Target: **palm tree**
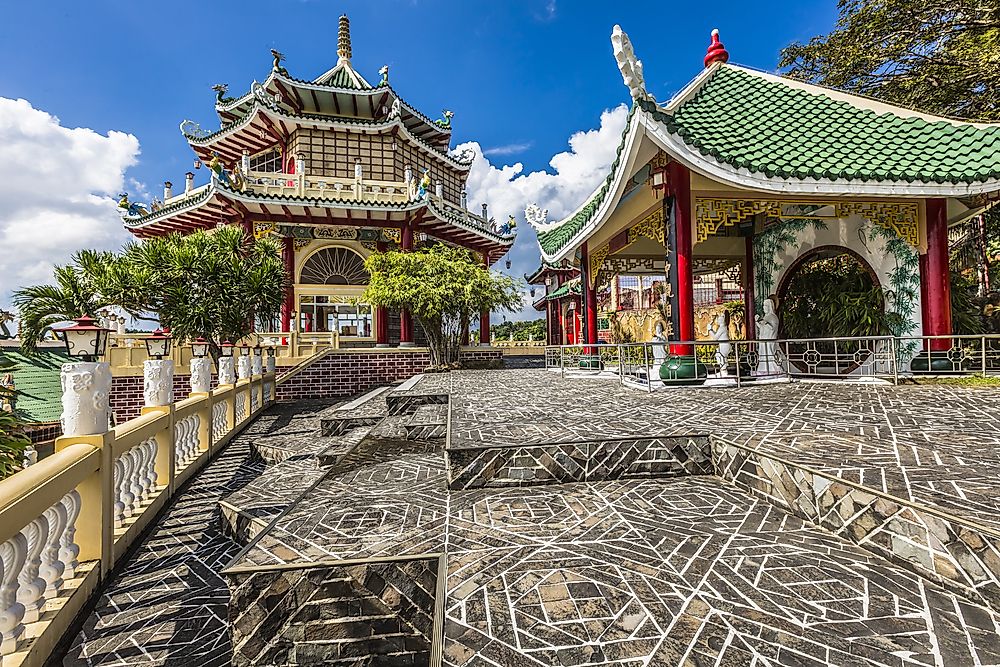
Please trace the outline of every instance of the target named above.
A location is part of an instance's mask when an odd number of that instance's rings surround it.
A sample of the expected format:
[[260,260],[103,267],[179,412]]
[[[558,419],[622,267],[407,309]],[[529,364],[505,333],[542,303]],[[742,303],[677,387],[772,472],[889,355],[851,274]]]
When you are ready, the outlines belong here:
[[73,255],[74,264],[55,267],[54,272],[55,284],[24,287],[13,292],[13,303],[19,309],[21,348],[28,356],[36,352],[38,343],[55,324],[77,318],[83,315],[95,317],[99,310],[108,305],[97,290],[94,278],[84,267],[94,270],[94,253],[89,251]]

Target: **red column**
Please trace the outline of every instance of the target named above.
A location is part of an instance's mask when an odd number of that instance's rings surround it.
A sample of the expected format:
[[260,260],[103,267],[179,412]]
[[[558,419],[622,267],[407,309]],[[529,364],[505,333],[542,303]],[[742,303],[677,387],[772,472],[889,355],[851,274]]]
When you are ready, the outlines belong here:
[[281,330],[287,332],[291,331],[292,314],[295,310],[294,295],[294,286],[295,279],[294,270],[294,240],[290,237],[282,237],[282,258],[285,275],[287,282],[284,289],[284,296],[281,308]]
[[755,303],[755,283],[753,257],[753,238],[752,233],[745,237],[744,282],[745,328],[747,341],[756,339]]
[[[379,347],[387,347],[389,344],[389,333],[388,310],[384,306],[380,306],[375,309],[375,322],[376,344]],[[376,252],[383,253],[386,251],[386,244],[380,241],[376,243]]]
[[[677,278],[677,294],[675,300],[677,312],[678,331],[674,332],[677,341],[691,341],[695,339],[694,319],[692,262],[693,244],[691,229],[691,204],[690,177],[687,168],[676,162],[670,162],[669,173],[671,191],[675,198],[674,207],[675,251]],[[671,354],[690,355],[695,354],[691,345],[671,345]]]
[[589,261],[589,248],[586,241],[581,245],[581,278],[583,293],[583,304],[585,313],[584,344],[594,344],[598,341],[597,326],[597,302],[596,287],[593,283]]
[[[402,310],[400,313],[400,347],[407,347],[413,345],[413,334],[412,317],[408,311]],[[407,223],[402,227],[401,234],[401,248],[403,252],[408,252],[412,250],[413,236],[413,232],[411,224]]]
[[[927,252],[920,260],[923,327],[923,335],[948,335],[952,334],[948,237],[946,199],[927,199],[926,204]],[[951,341],[947,339],[930,341],[929,349],[937,351],[950,349]]]
[[[480,315],[480,344],[484,346],[490,345],[490,312],[488,309],[482,311]],[[489,272],[490,262],[488,253],[484,252],[483,256],[485,269]]]

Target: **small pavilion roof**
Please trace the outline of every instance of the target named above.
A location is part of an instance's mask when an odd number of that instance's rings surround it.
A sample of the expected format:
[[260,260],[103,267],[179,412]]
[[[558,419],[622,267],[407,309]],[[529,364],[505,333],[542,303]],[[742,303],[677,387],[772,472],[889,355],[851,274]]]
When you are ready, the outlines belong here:
[[335,196],[321,197],[269,194],[237,190],[213,177],[212,182],[169,200],[164,207],[144,215],[122,217],[126,228],[140,238],[172,232],[188,233],[200,229],[212,229],[218,224],[240,220],[282,222],[311,225],[378,226],[397,228],[408,221],[419,220],[418,230],[435,237],[487,252],[492,260],[503,256],[514,242],[515,234],[501,235],[494,231],[486,220],[456,205],[435,196],[404,202],[383,202],[353,199],[349,193],[342,197]]
[[664,106],[640,98],[634,103],[616,157],[606,179],[580,208],[560,222],[537,233],[544,260],[553,261],[561,259],[609,215],[633,164],[637,145],[646,135],[674,160],[703,175],[737,189],[786,195],[974,198],[982,208],[1000,192],[1000,124],[974,123],[938,117],[727,63],[714,62]]
[[538,268],[531,274],[525,275],[525,279],[528,284],[539,284],[543,281],[546,274],[553,273],[578,272],[578,268],[562,263],[550,263],[543,260]]
[[237,121],[211,132],[202,130],[195,124],[185,120],[181,125],[181,132],[199,157],[206,162],[210,160],[213,153],[217,153],[225,163],[237,162],[245,149],[254,154],[284,141],[286,136],[296,127],[305,127],[329,129],[351,129],[355,131],[378,133],[396,133],[426,155],[430,159],[445,163],[453,168],[465,171],[471,167],[472,155],[451,155],[439,145],[430,144],[418,135],[412,133],[401,117],[370,119],[295,112],[284,108],[273,101],[258,88],[258,94],[246,109],[246,113]]

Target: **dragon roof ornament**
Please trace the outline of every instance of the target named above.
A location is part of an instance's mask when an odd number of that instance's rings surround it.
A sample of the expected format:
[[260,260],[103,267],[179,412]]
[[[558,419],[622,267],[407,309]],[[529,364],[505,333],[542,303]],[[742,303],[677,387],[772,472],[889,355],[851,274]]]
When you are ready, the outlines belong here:
[[633,100],[645,100],[655,103],[655,98],[646,91],[644,79],[642,62],[636,58],[632,44],[627,34],[617,24],[612,28],[611,41],[615,59],[623,77],[625,85],[629,88]]
[[537,232],[542,232],[549,231],[560,226],[561,221],[547,222],[548,209],[541,209],[537,204],[533,203],[527,206],[524,211],[526,222]]

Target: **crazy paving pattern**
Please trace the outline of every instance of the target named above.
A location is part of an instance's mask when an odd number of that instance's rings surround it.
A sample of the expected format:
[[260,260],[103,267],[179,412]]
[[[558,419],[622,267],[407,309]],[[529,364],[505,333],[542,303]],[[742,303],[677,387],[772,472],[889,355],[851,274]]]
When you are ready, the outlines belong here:
[[246,487],[265,470],[265,465],[251,449],[252,442],[282,443],[286,447],[299,438],[314,442],[315,425],[305,426],[318,407],[314,405],[273,406],[239,435],[180,491],[151,533],[140,542],[121,570],[115,573],[63,659],[65,667],[169,666],[226,667],[231,663],[232,648],[226,619],[230,593],[221,571],[241,549],[220,527],[219,499]]
[[610,665],[970,665],[1000,663],[1000,619],[996,613],[942,589],[828,533],[708,476],[665,480],[615,481],[515,489],[483,489],[454,493],[450,518],[444,659],[449,666]]

